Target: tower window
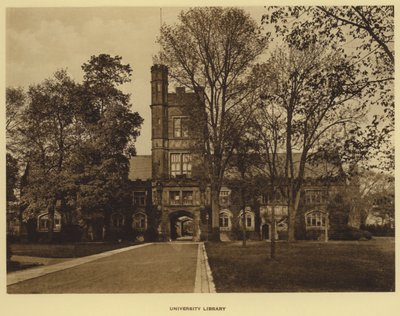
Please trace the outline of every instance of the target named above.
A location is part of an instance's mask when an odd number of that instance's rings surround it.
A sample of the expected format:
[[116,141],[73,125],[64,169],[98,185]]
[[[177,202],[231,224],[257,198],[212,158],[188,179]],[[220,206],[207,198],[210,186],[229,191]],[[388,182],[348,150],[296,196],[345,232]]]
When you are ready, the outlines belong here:
[[177,138],[187,138],[188,136],[188,118],[184,117],[176,117],[178,118],[174,118],[173,122],[174,128],[174,137]]
[[191,175],[191,171],[192,167],[191,162],[191,155],[188,153],[174,153],[170,155],[170,175],[174,177],[178,175],[187,175],[189,178]]

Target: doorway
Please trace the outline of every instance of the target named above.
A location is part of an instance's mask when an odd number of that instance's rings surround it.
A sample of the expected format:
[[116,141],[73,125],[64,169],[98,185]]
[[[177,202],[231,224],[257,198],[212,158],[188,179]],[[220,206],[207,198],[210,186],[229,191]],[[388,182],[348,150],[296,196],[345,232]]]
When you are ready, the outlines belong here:
[[262,227],[262,239],[265,240],[270,240],[270,228],[269,224],[263,224]]
[[170,214],[170,224],[171,240],[192,240],[194,235],[194,225],[193,216],[190,212],[184,211],[178,211]]

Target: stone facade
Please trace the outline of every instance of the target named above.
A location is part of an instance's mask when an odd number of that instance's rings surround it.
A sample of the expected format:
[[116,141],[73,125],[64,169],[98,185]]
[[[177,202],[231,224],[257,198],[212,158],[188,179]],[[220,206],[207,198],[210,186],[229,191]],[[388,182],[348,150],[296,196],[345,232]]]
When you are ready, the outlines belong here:
[[[208,233],[211,229],[211,195],[210,188],[201,180],[202,160],[192,152],[194,137],[189,125],[194,121],[188,106],[200,101],[195,92],[186,92],[184,87],[178,87],[174,93],[168,92],[168,68],[163,65],[154,65],[151,69],[151,82],[152,102],[151,106],[152,118],[152,155],[147,157],[147,165],[151,163],[151,174],[146,175],[151,181],[151,185],[148,189],[152,196],[152,204],[149,208],[154,216],[153,224],[159,235],[161,240],[189,239],[198,240],[206,240]],[[324,169],[319,166],[308,166],[307,183],[301,199],[301,206],[297,216],[297,238],[308,238],[320,239],[324,237],[329,220],[327,207],[329,198],[335,190],[335,185],[341,185],[336,179],[334,184],[330,183],[329,188],[323,183],[314,179],[324,173]],[[220,212],[219,216],[221,236],[221,240],[229,240],[241,238],[243,211],[240,206],[239,189],[234,187],[222,186],[220,193]],[[271,206],[267,198],[254,196],[247,204],[244,210],[247,236],[252,239],[271,239]],[[275,207],[276,229],[276,238],[285,239],[287,234],[287,207],[282,199]],[[138,164],[135,170],[131,170],[131,179],[135,181],[135,174],[143,169]],[[132,157],[132,167],[139,160],[144,156]]]

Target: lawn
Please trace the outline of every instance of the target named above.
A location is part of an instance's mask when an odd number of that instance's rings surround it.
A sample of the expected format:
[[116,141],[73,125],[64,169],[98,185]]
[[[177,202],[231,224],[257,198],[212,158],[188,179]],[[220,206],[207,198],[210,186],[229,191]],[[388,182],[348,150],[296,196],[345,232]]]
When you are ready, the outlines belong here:
[[11,244],[11,250],[13,257],[11,257],[11,261],[7,262],[7,271],[8,273],[48,264],[56,263],[62,258],[71,258],[82,257],[117,249],[134,245],[138,243],[128,242],[115,243],[107,242],[88,242],[86,243],[62,244],[45,244],[17,243]]
[[346,241],[314,242],[300,241],[292,243],[282,242],[277,243],[277,260],[269,259],[270,243],[266,242],[248,242],[247,248],[242,247],[241,242],[217,243],[206,243],[206,249],[217,292],[334,292],[395,291],[395,247],[394,238],[377,238],[369,241]]

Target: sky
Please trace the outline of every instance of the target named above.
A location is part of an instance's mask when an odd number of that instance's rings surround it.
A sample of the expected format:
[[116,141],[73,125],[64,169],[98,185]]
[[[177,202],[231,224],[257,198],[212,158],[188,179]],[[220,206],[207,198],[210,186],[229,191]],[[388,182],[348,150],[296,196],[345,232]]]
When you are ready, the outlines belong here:
[[[90,8],[7,8],[6,13],[6,87],[22,87],[26,89],[32,84],[37,84],[50,77],[59,69],[67,69],[68,73],[78,82],[82,80],[81,64],[89,60],[90,56],[104,53],[121,56],[123,64],[130,64],[133,70],[132,82],[123,86],[124,92],[130,93],[134,111],[138,112],[144,119],[140,135],[136,144],[138,155],[151,155],[151,138],[150,85],[150,70],[152,63],[152,57],[157,54],[159,47],[156,42],[160,26],[160,7],[155,7],[94,7]],[[162,23],[175,23],[179,12],[186,8],[163,7],[162,12]],[[245,8],[257,22],[261,22],[261,16],[266,10],[262,7],[247,7]]]

